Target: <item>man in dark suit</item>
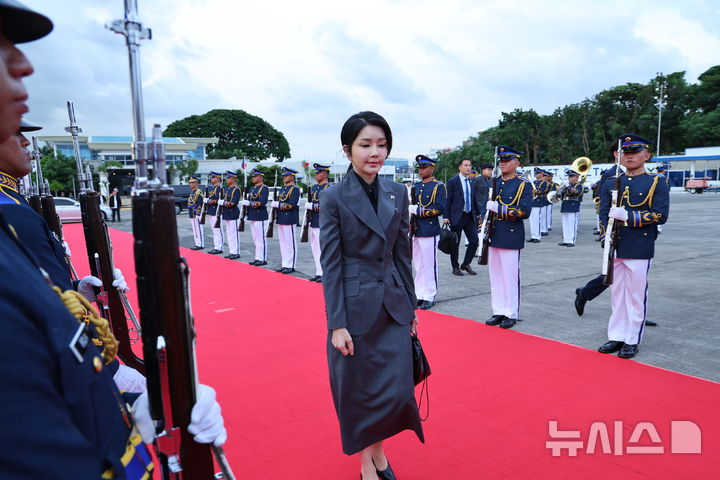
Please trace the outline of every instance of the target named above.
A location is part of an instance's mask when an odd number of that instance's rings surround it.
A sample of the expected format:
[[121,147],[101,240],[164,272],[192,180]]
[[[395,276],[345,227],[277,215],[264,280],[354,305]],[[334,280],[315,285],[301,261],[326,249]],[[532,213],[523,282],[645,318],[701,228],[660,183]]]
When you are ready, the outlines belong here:
[[121,222],[120,211],[122,207],[122,202],[118,192],[118,188],[114,188],[110,195],[109,201],[109,205],[111,209],[112,213],[112,222],[115,223],[117,217],[117,222]]
[[[475,195],[476,184],[474,180],[470,178],[472,167],[470,160],[464,158],[458,165],[459,174],[447,181],[447,207],[444,212],[445,222],[450,224],[452,231],[457,234],[457,240],[450,255],[454,275],[462,276],[464,271],[472,275],[477,275],[470,265],[478,246],[477,219],[479,213]],[[462,265],[458,263],[459,240],[462,232],[464,232],[469,241]]]
[[493,163],[483,163],[481,167],[481,174],[475,179],[476,183],[476,192],[477,202],[479,206],[480,218],[484,218],[486,204],[488,200],[488,196],[493,170]]

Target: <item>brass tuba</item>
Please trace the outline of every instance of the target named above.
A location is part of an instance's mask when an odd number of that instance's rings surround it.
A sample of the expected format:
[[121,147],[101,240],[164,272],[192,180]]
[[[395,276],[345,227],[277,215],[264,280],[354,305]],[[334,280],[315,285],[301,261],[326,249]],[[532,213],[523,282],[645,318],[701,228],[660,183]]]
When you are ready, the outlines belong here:
[[[571,165],[570,170],[577,172],[580,176],[580,185],[584,185],[588,173],[592,167],[592,161],[587,157],[577,157]],[[552,191],[547,194],[547,199],[552,205],[563,200],[564,186],[556,191]]]

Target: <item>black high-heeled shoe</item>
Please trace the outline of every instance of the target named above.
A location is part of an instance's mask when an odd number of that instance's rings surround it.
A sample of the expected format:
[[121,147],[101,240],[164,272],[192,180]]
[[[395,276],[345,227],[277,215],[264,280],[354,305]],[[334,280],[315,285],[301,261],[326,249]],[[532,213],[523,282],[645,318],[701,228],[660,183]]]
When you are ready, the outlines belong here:
[[[397,480],[395,475],[388,461],[388,464],[386,469],[381,471],[377,469],[377,465],[376,468],[376,473],[380,480]],[[373,463],[375,463],[374,460],[373,458]]]

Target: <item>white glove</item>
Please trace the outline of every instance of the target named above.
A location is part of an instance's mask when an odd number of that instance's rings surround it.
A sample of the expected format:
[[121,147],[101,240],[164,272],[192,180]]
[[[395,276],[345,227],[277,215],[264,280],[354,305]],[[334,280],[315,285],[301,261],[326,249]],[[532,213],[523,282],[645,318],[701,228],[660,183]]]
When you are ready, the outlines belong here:
[[246,206],[250,206],[250,204],[249,200],[242,200],[241,203],[241,205]]
[[224,200],[220,199],[218,201],[218,205],[221,206],[223,206],[225,202]]
[[489,212],[490,211],[497,213],[499,206],[499,205],[497,201],[494,201],[490,200],[492,201],[487,201],[486,208]]
[[114,268],[114,280],[111,285],[116,288],[120,293],[126,293],[129,289],[128,285],[125,280],[121,270],[118,268]]
[[628,213],[626,209],[623,207],[611,207],[609,211],[609,217],[620,221],[627,221],[628,217]]
[[314,205],[313,202],[306,202],[305,205],[305,209],[308,210],[312,210],[314,209]]
[[77,291],[85,297],[88,301],[93,302],[97,301],[97,295],[95,291],[95,287],[102,287],[102,282],[99,278],[92,276],[86,276],[81,279],[78,285]]
[[118,370],[113,378],[119,391],[125,391],[135,393],[146,392],[146,380],[144,376],[136,370],[120,363]]
[[195,441],[199,443],[211,443],[218,447],[222,446],[225,442],[227,438],[227,432],[225,428],[220,406],[216,399],[216,393],[213,388],[205,385],[199,385],[197,401],[193,407],[191,413],[191,422],[188,428],[188,432],[194,435]]
[[72,254],[71,250],[67,241],[63,241],[63,245],[65,252],[65,254],[67,258],[71,258]]
[[277,201],[272,201],[271,203],[271,207],[274,208],[279,208],[279,202]]
[[412,205],[412,204],[408,206],[409,214],[412,215],[417,215],[418,211],[418,205]]
[[[214,389],[205,385],[199,385],[197,402],[193,407],[191,413],[191,421],[187,431],[192,434],[198,443],[212,443],[216,446],[222,446],[227,438],[227,432],[224,426],[224,422]],[[155,430],[150,413],[147,392],[143,392],[133,405],[133,415],[136,427],[142,438],[144,443],[148,444],[152,443],[155,437]]]
[[205,197],[207,198],[203,198],[203,204],[207,204],[209,200],[209,198]]

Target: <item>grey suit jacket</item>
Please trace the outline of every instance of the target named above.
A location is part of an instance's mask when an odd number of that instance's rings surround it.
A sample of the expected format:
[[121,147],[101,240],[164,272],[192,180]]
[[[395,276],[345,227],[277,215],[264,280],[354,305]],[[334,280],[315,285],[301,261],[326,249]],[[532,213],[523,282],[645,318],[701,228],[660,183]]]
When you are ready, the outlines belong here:
[[379,178],[378,209],[376,214],[365,192],[354,175],[348,174],[340,183],[320,193],[320,239],[324,294],[328,329],[347,328],[350,334],[356,336],[366,333],[376,320],[383,305],[398,324],[405,325],[413,321],[416,299],[412,274],[408,233],[409,221],[407,191],[405,185]]

